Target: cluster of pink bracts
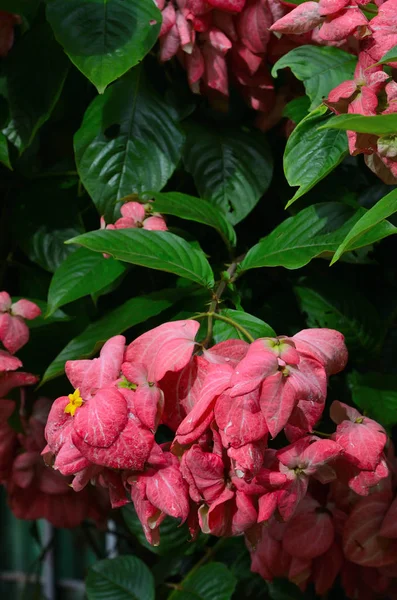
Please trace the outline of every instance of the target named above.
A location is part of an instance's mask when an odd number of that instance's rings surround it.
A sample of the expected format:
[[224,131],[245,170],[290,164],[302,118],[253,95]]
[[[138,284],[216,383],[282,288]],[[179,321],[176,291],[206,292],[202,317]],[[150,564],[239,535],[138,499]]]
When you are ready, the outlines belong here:
[[[149,543],[159,544],[159,526],[167,515],[187,522],[193,538],[200,530],[218,536],[245,535],[252,558],[252,568],[266,578],[287,577],[303,588],[312,580],[319,594],[327,593],[339,573],[349,598],[369,598],[397,594],[397,507],[394,451],[382,426],[347,405],[334,401],[330,412],[337,429],[324,439],[313,430],[324,410],[328,377],[344,369],[348,357],[342,334],[328,329],[307,329],[291,337],[263,338],[249,344],[241,340],[228,340],[207,349],[194,342],[199,326],[193,319],[164,323],[127,345],[122,335],[107,340],[98,359],[66,362],[66,373],[75,391],[54,401],[45,430],[47,445],[43,452],[46,462],[66,476],[73,476],[72,487],[79,492],[91,481],[108,489],[113,507],[133,502]],[[173,443],[157,444],[155,434],[160,423],[175,431]],[[268,441],[284,433],[290,443],[278,450],[269,448]]]
[[[10,508],[17,518],[33,520],[44,517],[57,527],[77,527],[86,517],[99,521],[104,519],[110,507],[106,491],[87,486],[82,495],[76,496],[69,485],[70,480],[54,470],[48,469],[43,461],[41,453],[46,444],[44,430],[52,402],[45,398],[39,398],[34,404],[28,417],[24,387],[36,384],[39,379],[34,375],[18,370],[23,364],[14,354],[26,344],[29,338],[29,329],[24,320],[36,319],[41,312],[39,307],[32,302],[22,299],[13,304],[8,292],[0,292],[0,340],[5,348],[0,351],[0,483],[5,485]],[[23,432],[18,434],[9,424],[9,420],[17,411],[16,401],[7,398],[8,393],[15,388],[20,388],[20,402],[19,417]]]
[[[365,115],[387,114],[397,112],[397,85],[382,65],[374,66],[384,55],[397,44],[397,0],[377,1],[378,13],[364,13],[369,0],[331,0],[309,1],[296,6],[281,0],[154,0],[162,11],[163,20],[160,36],[160,60],[164,62],[176,56],[186,69],[190,86],[194,92],[206,94],[218,106],[225,104],[229,95],[229,82],[237,86],[250,106],[261,114],[257,125],[266,130],[280,121],[285,100],[293,92],[280,89],[277,99],[268,68],[278,58],[293,48],[303,44],[330,45],[341,47],[358,56],[358,64],[353,81],[346,81],[331,92],[326,103],[337,114],[348,112]],[[397,183],[397,135],[379,136],[349,132],[349,148],[352,155],[364,154],[366,163],[384,182],[391,184]]]

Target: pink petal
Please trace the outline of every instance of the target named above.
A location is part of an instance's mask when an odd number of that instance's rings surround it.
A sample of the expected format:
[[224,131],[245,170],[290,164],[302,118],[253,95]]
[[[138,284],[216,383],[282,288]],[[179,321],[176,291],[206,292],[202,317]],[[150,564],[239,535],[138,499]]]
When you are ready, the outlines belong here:
[[397,539],[397,496],[391,504],[382,522],[381,527],[379,533],[382,537]]
[[228,98],[229,92],[228,72],[226,60],[224,54],[214,49],[208,42],[202,49],[202,53],[204,58],[205,66],[204,82],[210,89],[214,90],[223,96]]
[[320,0],[319,5],[319,11],[322,16],[328,15],[332,15],[334,13],[338,12],[344,8],[349,4],[349,0]]
[[[168,3],[166,7],[162,11],[162,23],[159,35],[161,37],[167,34],[176,23],[176,13],[174,7],[172,3]],[[135,219],[139,221],[144,220],[143,219]]]
[[203,451],[199,445],[195,444],[182,456],[181,469],[182,475],[189,485],[189,492],[192,499],[196,502],[204,501],[210,503],[214,501],[218,498],[225,488],[224,471],[225,467],[221,458],[215,454]]
[[21,367],[22,367],[22,362],[16,357],[3,350],[0,350],[0,373],[6,371],[13,371]]
[[230,447],[227,451],[228,456],[232,459],[235,472],[239,474],[242,473],[244,477],[256,475],[262,467],[265,447],[265,441],[260,441],[262,442],[249,443],[237,448]]
[[209,363],[218,364],[222,364],[226,363],[234,367],[245,357],[250,346],[248,343],[242,340],[234,339],[226,340],[213,346],[209,350],[205,349],[203,353],[205,358]]
[[248,0],[247,5],[244,10],[240,14],[237,20],[237,29],[240,40],[252,53],[259,54],[265,52],[271,35],[269,29],[271,27],[273,20],[267,4],[260,0]]
[[183,522],[187,519],[189,512],[189,505],[187,487],[186,483],[182,478],[179,466],[179,462],[177,458],[169,453],[166,453],[168,465],[155,471],[150,471],[146,477],[146,495],[149,502],[166,514],[175,518],[180,518]]
[[168,228],[165,221],[163,217],[159,216],[153,216],[146,218],[143,222],[143,228],[147,230],[154,231],[166,231],[169,229]]
[[256,524],[257,520],[257,511],[251,496],[237,490],[235,500],[237,509],[232,518],[231,531],[232,535],[240,535]]
[[336,578],[341,569],[344,559],[342,551],[337,543],[335,541],[325,553],[314,560],[312,573],[315,586],[315,591],[318,596],[324,596],[333,586]]
[[176,55],[180,47],[180,37],[178,29],[176,23],[171,27],[171,28],[164,36],[160,37],[160,61],[165,62],[169,60]]
[[397,541],[380,537],[379,532],[386,514],[390,505],[390,496],[387,494],[373,494],[360,500],[354,507],[346,523],[343,536],[343,550],[347,559],[359,565],[370,567],[380,567],[394,564],[397,560]]
[[343,449],[338,444],[331,440],[317,440],[310,444],[301,454],[300,459],[303,465],[306,465],[305,470],[306,474],[312,474],[320,467],[321,467],[327,463],[334,460],[343,453]]
[[26,299],[22,299],[11,305],[11,311],[13,315],[22,317],[25,319],[31,320],[36,318],[41,315],[41,309],[34,303]]
[[321,509],[319,503],[308,497],[305,501],[303,501],[300,508],[288,523],[287,523],[283,539],[283,546],[286,551],[293,556],[303,559],[312,559],[325,553],[331,546],[334,540],[335,533],[332,519],[328,512]]
[[88,402],[82,405],[76,412],[74,419],[74,429],[77,435],[83,439],[85,444],[98,448],[109,448],[115,441],[127,425],[129,416],[126,399],[120,392],[113,388],[102,389]]
[[147,386],[139,386],[134,395],[134,405],[136,414],[142,424],[152,431],[156,430],[162,416],[164,404],[164,394],[158,387],[145,385]]
[[188,77],[189,84],[193,92],[199,92],[199,88],[197,87],[200,81],[204,74],[205,66],[204,59],[199,46],[195,45],[191,54],[186,56],[185,60]]
[[268,429],[273,438],[281,431],[288,421],[298,398],[297,391],[291,382],[289,377],[285,378],[281,371],[276,374],[266,378],[262,386],[260,402],[262,412],[265,418]]
[[[208,417],[212,413],[217,397],[229,386],[231,377],[233,370],[228,364],[214,365],[210,367],[204,381],[199,398],[189,414],[183,420],[176,433],[176,440],[182,437],[185,443],[190,443],[196,440],[197,429]],[[190,441],[186,442],[187,436]]]
[[92,446],[86,443],[83,438],[76,433],[72,433],[72,441],[85,458],[95,464],[115,469],[143,470],[145,464],[149,457],[154,441],[153,434],[141,426],[139,421],[132,415],[130,415],[126,426],[111,446],[107,447],[100,447]]
[[23,372],[6,372],[1,374],[0,381],[0,398],[4,398],[8,393],[11,390],[17,387],[32,385],[36,384],[38,381],[38,377],[29,373]]
[[232,378],[231,383],[232,388],[229,396],[234,397],[249,393],[258,388],[264,379],[270,375],[274,375],[277,371],[278,367],[278,361],[276,355],[265,347],[263,342],[260,338],[251,344],[245,357],[237,366]]
[[246,0],[207,0],[208,4],[212,7],[218,10],[228,12],[236,13],[241,12],[244,8]]
[[349,7],[348,8],[328,17],[321,27],[319,32],[319,36],[322,40],[334,42],[344,40],[350,35],[354,34],[358,27],[366,26],[368,24],[368,20],[359,8]]
[[119,378],[122,364],[125,346],[125,339],[123,335],[119,335],[111,338],[105,343],[101,350],[99,358],[88,360],[67,361],[65,367],[65,372],[75,389],[79,389],[81,394],[84,399],[88,398],[100,388],[109,385]]
[[[299,353],[308,358],[318,360],[324,367],[328,375],[336,374],[345,368],[348,358],[347,349],[344,340],[344,336],[337,331],[330,329],[314,329],[303,330],[293,336],[293,340]],[[336,88],[329,96],[329,101],[331,98],[331,94],[339,88]],[[339,87],[353,82],[346,82]]]
[[265,420],[261,412],[259,401],[259,389],[255,391],[232,399],[227,392],[223,393],[217,400],[214,413],[216,422],[219,428],[224,446],[237,448],[244,445],[264,438],[268,432]]
[[232,43],[226,35],[220,30],[214,27],[212,27],[207,34],[207,38],[212,47],[216,50],[223,54],[225,54],[229,51],[232,46]]
[[0,339],[6,349],[12,354],[16,352],[28,342],[29,338],[29,330],[23,319],[17,316],[13,316],[8,313],[2,313],[0,316]]
[[287,34],[300,34],[310,31],[319,25],[324,20],[320,13],[319,4],[313,1],[309,1],[301,4],[279,20],[270,27],[270,31]]
[[358,422],[344,421],[337,426],[336,432],[334,437],[336,442],[343,448],[345,457],[350,461],[361,469],[368,470],[373,470],[379,462],[380,458],[385,446],[387,439],[386,433],[380,425],[368,418],[362,418],[362,422]]
[[194,338],[199,328],[199,323],[193,320],[182,320],[163,324],[147,332],[139,337],[126,348],[125,360],[129,362],[140,362],[145,366],[148,372],[148,382],[155,382],[160,381],[167,371],[180,371],[189,361],[193,352],[195,342]]

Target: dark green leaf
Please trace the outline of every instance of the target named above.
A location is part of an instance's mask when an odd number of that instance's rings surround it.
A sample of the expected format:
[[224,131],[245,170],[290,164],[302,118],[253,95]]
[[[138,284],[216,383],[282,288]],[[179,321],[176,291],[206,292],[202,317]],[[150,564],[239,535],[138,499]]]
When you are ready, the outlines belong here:
[[187,128],[187,141],[184,154],[184,161],[187,171],[192,174],[197,188],[201,196],[219,207],[228,217],[232,224],[240,223],[255,206],[270,184],[273,171],[273,164],[265,136],[257,131],[209,126],[190,122]]
[[200,568],[184,579],[181,584],[182,590],[176,590],[169,596],[169,600],[230,600],[234,591],[236,584],[236,579],[224,564],[214,562]]
[[373,228],[393,214],[397,212],[397,190],[394,190],[380,200],[357,221],[338,248],[331,262],[331,265],[340,258],[344,252],[348,251],[352,243],[365,233]]
[[382,340],[384,328],[379,315],[374,307],[359,290],[346,284],[327,279],[306,282],[294,288],[302,311],[308,316],[306,320],[308,327],[324,327],[339,330],[345,337],[347,346],[350,352],[365,349],[370,352],[376,352]]
[[352,397],[355,404],[370,417],[376,420],[386,427],[391,427],[397,423],[397,376],[377,373],[367,373],[363,374],[356,372],[352,372],[348,377],[349,383],[352,393]]
[[283,116],[288,118],[292,120],[296,124],[303,120],[307,115],[309,110],[309,106],[310,102],[308,96],[301,96],[290,101],[285,107],[283,112]]
[[267,587],[269,596],[269,600],[306,600],[307,596],[301,592],[299,588],[293,583],[286,580],[277,580],[277,579],[271,582],[267,582]]
[[168,232],[158,231],[149,231],[142,229],[123,229],[121,230],[99,230],[87,233],[70,240],[69,243],[81,245],[93,251],[109,254],[117,259],[134,264],[175,274],[195,282],[205,287],[213,287],[214,281],[212,270],[203,252],[194,248],[182,238]]
[[295,48],[280,58],[275,64],[272,70],[272,76],[277,77],[279,69],[289,68],[299,80],[303,82],[307,94],[311,100],[311,104],[309,110],[313,110],[321,104],[322,100],[328,96],[328,93],[344,81],[353,79],[355,68],[357,61],[357,57],[334,47],[324,46],[303,45]]
[[141,560],[134,556],[125,555],[112,559],[107,559],[97,562],[89,569],[86,581],[86,592],[88,600],[154,600],[155,596],[154,581],[153,577],[149,569]]
[[56,271],[51,282],[48,294],[48,315],[51,315],[57,308],[82,297],[95,293],[104,287],[110,284],[122,274],[125,268],[122,264],[111,258],[105,258],[100,254],[87,250],[84,248],[80,248],[65,259],[65,260]]
[[165,214],[173,215],[181,218],[205,224],[216,229],[228,245],[236,246],[236,235],[233,228],[218,208],[209,202],[189,195],[176,192],[163,193],[149,192],[147,195],[153,197],[155,200],[153,207],[155,211]]
[[24,35],[15,45],[5,62],[5,71],[11,120],[3,131],[4,135],[22,152],[30,145],[38,130],[49,118],[60,96],[69,66],[68,61],[61,48],[55,40],[48,24],[44,24],[33,28]]
[[287,205],[288,206],[306,193],[331,172],[343,159],[348,153],[348,145],[346,133],[332,130],[318,130],[319,126],[327,122],[328,118],[326,114],[328,109],[324,105],[320,106],[301,121],[293,131],[287,142],[284,155],[284,171],[290,186],[300,186]]
[[[356,211],[349,206],[339,203],[329,202],[310,206],[284,221],[250,250],[241,264],[240,269],[245,270],[255,268],[281,266],[291,269],[297,269],[309,263],[313,258],[335,252],[353,226],[367,212],[362,208]],[[355,240],[350,245],[349,250],[354,250],[371,244],[395,233],[397,229],[390,222],[383,221]]]
[[49,0],[47,7],[47,17],[55,33],[57,39],[71,60],[97,88],[99,93],[103,93],[108,84],[117,79],[142,60],[156,42],[161,27],[161,14],[153,0],[67,0]]
[[0,162],[10,169],[12,170],[12,166],[10,160],[9,154],[8,141],[5,135],[1,132],[0,133]]
[[109,338],[115,335],[121,334],[128,329],[157,315],[171,306],[183,296],[183,290],[178,289],[174,290],[165,290],[144,296],[133,298],[107,314],[99,320],[91,324],[79,335],[68,343],[67,345],[48,367],[43,377],[42,384],[63,374],[66,361],[76,359],[89,358],[96,353]]
[[27,254],[32,261],[36,263],[49,272],[55,273],[58,268],[65,260],[69,256],[75,251],[75,248],[65,245],[65,242],[77,234],[81,233],[81,229],[75,228],[55,229],[47,230],[46,225],[44,225],[36,230],[29,242]]
[[53,179],[48,181],[44,179],[24,185],[13,202],[13,211],[11,220],[12,234],[29,259],[51,273],[55,272],[58,267],[76,248],[64,244],[72,236],[78,235],[84,231],[78,211],[77,186],[65,187],[62,180]]
[[[266,323],[260,319],[243,311],[228,309],[223,309],[218,312],[223,316],[231,319],[246,330],[253,338],[268,337],[274,337],[277,335],[272,328]],[[240,339],[247,340],[243,333],[232,325],[226,322],[219,320],[215,320],[213,330],[213,336],[216,343],[230,339]]]
[[75,151],[78,170],[83,183],[94,202],[100,214],[111,220],[115,217],[116,201],[133,193],[139,194],[147,190],[158,191],[164,186],[175,169],[180,159],[184,137],[180,130],[175,113],[164,101],[144,80],[142,70],[139,66],[108,89],[103,96],[97,97],[91,104],[85,114],[82,125],[75,136]]
[[321,131],[327,129],[344,131],[349,130],[361,133],[366,133],[378,135],[397,134],[397,114],[390,114],[374,116],[365,116],[357,114],[342,114],[329,119],[326,123],[322,124]]

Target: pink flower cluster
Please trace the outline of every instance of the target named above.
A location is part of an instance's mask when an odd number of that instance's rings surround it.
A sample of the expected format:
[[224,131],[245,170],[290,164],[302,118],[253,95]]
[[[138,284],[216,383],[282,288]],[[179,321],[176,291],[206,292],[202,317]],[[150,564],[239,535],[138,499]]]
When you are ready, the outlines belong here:
[[[193,538],[199,530],[219,536],[245,535],[252,555],[252,568],[268,579],[282,575],[304,587],[312,579],[322,594],[329,589],[340,571],[347,592],[363,584],[363,577],[376,579],[376,586],[393,586],[391,565],[397,566],[397,529],[386,527],[396,509],[393,500],[395,490],[393,453],[382,426],[339,401],[331,405],[331,417],[337,428],[323,439],[313,430],[324,410],[328,377],[343,370],[348,358],[342,334],[328,329],[307,329],[292,337],[264,338],[249,344],[241,340],[227,340],[207,349],[194,341],[199,325],[193,319],[162,324],[126,346],[124,336],[115,336],[105,343],[98,359],[66,362],[66,374],[76,391],[57,399],[51,408],[45,432],[47,445],[42,454],[62,474],[74,477],[72,487],[78,492],[91,480],[108,489],[113,507],[133,502],[149,543],[159,544],[159,526],[167,515],[187,522]],[[163,445],[156,442],[156,429],[161,422],[175,432],[173,441]],[[278,450],[269,447],[269,439],[284,433],[290,444]]]
[[150,204],[144,205],[138,202],[131,201],[122,205],[120,210],[121,216],[115,223],[106,225],[104,218],[101,218],[101,229],[112,229],[110,230],[137,228],[141,228],[154,231],[165,231],[168,229],[164,219],[160,214],[152,212]]
[[[273,24],[270,30],[283,34],[302,34],[312,31],[315,39],[337,45],[346,45],[349,40],[354,39],[358,56],[358,62],[353,80],[344,82],[331,91],[326,101],[327,106],[337,114],[346,113],[373,116],[379,114],[389,114],[397,112],[397,84],[383,66],[376,63],[397,44],[397,0],[378,1],[378,14],[369,19],[363,12],[369,0],[321,0],[317,2],[304,2]],[[349,150],[352,155],[363,154],[368,167],[386,183],[397,184],[397,135],[388,135],[380,136],[348,131]],[[390,61],[390,66],[396,66]]]
[[228,98],[230,76],[250,106],[261,113],[268,113],[274,106],[275,96],[273,83],[266,64],[266,55],[271,38],[277,43],[276,37],[272,35],[269,29],[273,21],[285,13],[285,8],[276,0],[154,0],[162,12],[163,20],[160,35],[160,61],[166,62],[176,55],[186,70],[190,87],[194,93],[205,93],[217,106],[224,106]]
[[[36,376],[18,370],[23,364],[14,354],[28,342],[29,330],[24,319],[34,319],[41,314],[40,308],[33,302],[23,299],[13,303],[7,292],[0,292],[0,340],[5,348],[0,350],[0,483],[5,485],[10,508],[16,517],[29,520],[45,518],[58,527],[75,527],[88,517],[98,520],[103,519],[109,507],[106,492],[100,494],[91,487],[86,489],[80,497],[76,497],[69,485],[69,480],[58,472],[48,469],[44,464],[41,453],[45,445],[44,429],[52,401],[45,398],[38,398],[28,416],[25,390],[25,386],[34,385],[39,380]],[[6,397],[14,388],[20,388],[20,407],[18,416],[16,402]],[[23,429],[23,433],[17,433],[8,422],[11,417],[18,418]]]

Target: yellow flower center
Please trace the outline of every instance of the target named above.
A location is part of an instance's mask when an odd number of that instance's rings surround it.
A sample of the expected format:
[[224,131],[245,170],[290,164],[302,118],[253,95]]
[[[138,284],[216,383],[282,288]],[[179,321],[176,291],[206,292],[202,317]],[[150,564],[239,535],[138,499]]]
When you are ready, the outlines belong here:
[[79,389],[76,389],[73,394],[68,394],[69,401],[64,410],[65,413],[69,414],[73,417],[76,411],[76,409],[82,406],[83,402]]

